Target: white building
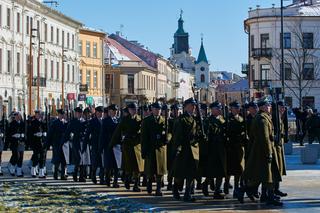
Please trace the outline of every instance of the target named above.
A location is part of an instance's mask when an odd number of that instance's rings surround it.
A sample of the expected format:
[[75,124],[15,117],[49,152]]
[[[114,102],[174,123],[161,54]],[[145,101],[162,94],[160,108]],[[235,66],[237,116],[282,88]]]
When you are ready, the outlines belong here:
[[[320,55],[319,47],[320,43],[320,1],[312,0],[301,1],[295,0],[292,3],[284,8],[284,40],[283,44],[284,50],[285,99],[286,103],[292,107],[307,106],[315,107],[319,109],[320,103],[320,83],[319,79],[320,75],[320,63],[319,59]],[[249,71],[248,75],[251,93],[252,97],[259,97],[261,93],[266,87],[281,88],[281,17],[281,12],[280,8],[258,8],[249,11],[249,17],[245,21],[245,30],[249,37]]]
[[[33,70],[32,105],[32,109],[39,108],[44,110],[46,102],[54,110],[61,107],[62,81],[62,71],[64,63],[64,92],[65,104],[69,103],[68,99],[73,106],[77,96],[78,84],[78,51],[77,49],[79,28],[82,24],[68,17],[36,0],[0,0],[0,104],[0,110],[6,109],[8,113],[15,108],[20,111],[25,110],[28,112],[28,101],[30,97],[28,90],[29,69],[30,35],[34,35],[32,51],[33,59]],[[37,91],[38,51],[41,54],[40,59],[40,102],[39,107],[37,101]],[[39,50],[39,36],[42,43],[40,52]],[[62,59],[64,54],[64,60]]]

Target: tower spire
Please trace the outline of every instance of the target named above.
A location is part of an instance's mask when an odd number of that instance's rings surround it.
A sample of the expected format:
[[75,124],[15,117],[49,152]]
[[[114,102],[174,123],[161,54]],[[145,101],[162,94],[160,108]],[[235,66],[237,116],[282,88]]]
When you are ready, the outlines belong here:
[[198,64],[199,63],[203,61],[203,62],[208,63],[207,57],[205,51],[203,43],[203,32],[201,35],[201,44],[199,53],[198,58],[196,63]]

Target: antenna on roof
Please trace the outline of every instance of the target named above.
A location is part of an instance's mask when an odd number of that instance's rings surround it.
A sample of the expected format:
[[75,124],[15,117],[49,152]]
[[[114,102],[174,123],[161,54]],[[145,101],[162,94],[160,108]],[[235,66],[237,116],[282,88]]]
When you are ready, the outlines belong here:
[[120,36],[122,37],[123,36],[123,32],[124,26],[123,24],[120,24]]
[[58,1],[43,1],[44,4],[50,4],[51,7],[54,7],[52,6],[57,7],[59,5]]

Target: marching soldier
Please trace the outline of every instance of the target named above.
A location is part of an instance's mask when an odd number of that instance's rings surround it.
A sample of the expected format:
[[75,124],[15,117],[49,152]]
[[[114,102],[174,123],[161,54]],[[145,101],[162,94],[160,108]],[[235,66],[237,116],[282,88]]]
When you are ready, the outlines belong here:
[[100,149],[99,151],[99,141],[101,132],[102,122],[103,111],[103,107],[100,106],[95,108],[95,116],[94,118],[90,120],[87,133],[86,134],[86,141],[88,141],[91,148],[91,155],[92,175],[91,179],[94,184],[97,184],[96,176],[96,172],[98,168],[101,168],[99,173],[100,180],[100,184],[104,184],[105,182],[103,175],[103,169],[100,167],[102,166],[102,153]]
[[140,138],[141,124],[141,117],[137,113],[137,104],[133,103],[128,105],[129,116],[123,117],[121,121],[117,127],[112,137],[110,146],[112,147],[120,143],[122,147],[122,166],[125,173],[127,177],[125,181],[125,187],[130,190],[129,176],[132,176],[134,183],[133,192],[140,192],[141,190],[138,185],[139,181],[139,175],[143,170],[144,166],[144,162],[141,155],[141,142]]
[[[282,206],[282,202],[276,199],[274,193],[274,179],[278,177],[278,172],[275,168],[276,166],[276,162],[274,144],[274,130],[271,115],[271,105],[267,99],[263,99],[258,102],[259,112],[255,117],[253,121],[251,129],[252,133],[250,140],[253,140],[250,153],[243,176],[247,183],[246,192],[250,198],[256,190],[260,184],[262,184],[262,188],[266,190],[266,198],[267,204],[278,206]],[[243,202],[243,192],[238,199]]]
[[208,135],[208,153],[211,153],[207,157],[206,177],[211,180],[216,179],[215,183],[214,194],[214,199],[224,199],[224,194],[222,194],[221,186],[223,178],[227,176],[227,167],[226,144],[226,130],[225,121],[222,115],[221,111],[222,107],[221,103],[217,102],[213,102],[210,106],[211,111],[211,115],[208,119],[208,131],[207,129]]
[[173,179],[172,174],[172,166],[174,159],[175,155],[173,147],[173,140],[174,124],[177,119],[179,115],[179,105],[177,104],[173,104],[175,105],[171,105],[170,110],[171,108],[171,114],[168,121],[168,136],[167,155],[167,160],[168,178],[167,176],[168,181],[167,190],[170,191],[172,190],[172,183]]
[[[279,110],[280,130],[280,139],[279,141],[275,141],[276,156],[278,168],[280,173],[280,176],[286,175],[286,168],[284,150],[284,143],[288,143],[285,140],[285,130],[284,119],[283,121],[286,112],[286,108],[284,103],[283,101],[279,101],[277,102]],[[288,194],[281,191],[280,190],[280,181],[278,180],[274,180],[274,191],[275,195],[277,195],[281,197],[284,197]]]
[[39,171],[39,178],[44,178],[46,177],[45,172],[45,168],[44,170],[46,159],[46,148],[45,143],[46,131],[46,127],[44,123],[42,122],[41,118],[41,114],[39,110],[35,110],[35,113],[34,120],[31,121],[30,128],[30,134],[32,139],[31,143],[31,147],[33,151],[33,158],[31,172],[32,177],[36,177],[36,168],[38,165]]
[[113,188],[119,188],[118,179],[120,166],[118,166],[117,162],[117,158],[119,158],[119,156],[115,156],[114,149],[116,149],[121,152],[121,148],[119,144],[114,147],[110,147],[109,144],[111,143],[111,139],[114,132],[119,122],[117,117],[118,107],[117,105],[113,104],[108,107],[108,115],[104,120],[103,118],[101,138],[99,146],[99,151],[100,149],[103,154],[103,160],[102,158],[103,163],[104,175],[106,175],[105,181],[106,180],[106,185],[110,186],[111,176],[112,172],[114,176],[113,184]]
[[240,179],[244,169],[245,164],[244,157],[244,149],[246,141],[245,126],[244,119],[240,115],[240,104],[236,102],[230,103],[231,112],[228,123],[227,130],[227,135],[228,139],[227,146],[227,168],[228,176],[226,179],[226,183],[229,183],[230,176],[234,176],[234,188],[233,197],[237,199],[237,194],[239,190],[240,184]]
[[10,123],[8,131],[8,134],[10,138],[10,148],[12,152],[12,156],[10,160],[9,172],[13,177],[15,174],[15,169],[17,177],[23,177],[22,166],[23,162],[23,158],[25,147],[25,123],[23,122],[21,114],[18,112],[14,112],[13,115],[14,116],[14,120]]
[[54,166],[53,176],[56,181],[58,178],[58,174],[59,168],[61,165],[61,180],[67,180],[67,178],[65,174],[66,162],[65,156],[64,156],[62,147],[64,142],[63,140],[67,125],[65,119],[64,121],[64,116],[65,112],[61,109],[57,110],[58,115],[58,119],[54,120],[49,129],[47,141],[47,145],[48,149],[51,145],[52,147],[52,152],[53,156],[52,158],[52,162]]
[[[74,182],[78,182],[78,175],[81,158],[81,152],[83,151],[80,143],[82,136],[84,139],[84,126],[81,120],[82,114],[82,109],[79,107],[74,108],[75,114],[74,118],[70,121],[66,130],[65,135],[64,142],[68,144],[69,141],[71,144],[71,162],[74,166],[73,178]],[[66,158],[70,158],[70,156],[65,156]],[[85,178],[80,176],[80,179]],[[82,175],[81,171],[79,175]]]
[[163,178],[167,171],[167,165],[166,158],[167,160],[166,151],[167,153],[166,147],[167,141],[166,128],[167,126],[165,118],[161,116],[161,103],[155,102],[152,106],[152,115],[144,119],[142,123],[141,134],[141,140],[142,156],[145,160],[145,173],[148,178],[147,187],[147,191],[150,195],[152,192],[152,182],[155,176],[156,182],[156,196],[161,196],[163,195],[161,190]]
[[184,201],[189,202],[196,201],[191,195],[191,190],[193,181],[197,176],[199,160],[199,144],[200,136],[196,133],[199,133],[199,128],[196,121],[194,115],[196,102],[192,97],[184,102],[184,108],[185,112],[179,117],[175,123],[175,126],[173,134],[174,148],[176,154],[172,169],[173,169],[174,184],[173,189],[173,195],[175,199],[180,199],[179,188],[184,184],[184,180],[186,180],[186,187],[184,197]]

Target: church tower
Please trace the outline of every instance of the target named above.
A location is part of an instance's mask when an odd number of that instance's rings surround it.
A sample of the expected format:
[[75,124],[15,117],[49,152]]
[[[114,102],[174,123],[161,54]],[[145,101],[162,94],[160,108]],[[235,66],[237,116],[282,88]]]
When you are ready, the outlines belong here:
[[174,42],[173,46],[174,50],[174,54],[179,54],[183,52],[185,52],[187,55],[189,52],[189,34],[186,32],[185,32],[183,27],[184,21],[182,17],[182,12],[183,14],[182,10],[180,14],[180,18],[178,21],[178,28],[174,35]]
[[203,43],[203,38],[201,38],[201,44],[199,53],[198,58],[196,62],[195,69],[195,79],[197,87],[202,88],[207,88],[209,85],[210,81],[209,64],[205,51]]

